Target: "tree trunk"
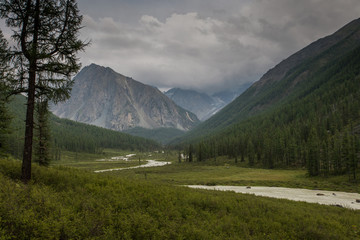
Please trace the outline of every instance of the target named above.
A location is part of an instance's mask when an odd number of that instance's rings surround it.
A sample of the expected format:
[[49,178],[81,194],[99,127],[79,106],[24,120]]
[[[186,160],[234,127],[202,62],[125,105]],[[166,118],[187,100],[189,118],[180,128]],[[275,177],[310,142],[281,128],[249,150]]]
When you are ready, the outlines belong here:
[[[31,178],[31,171],[32,151],[33,137],[34,119],[35,97],[36,80],[37,62],[37,58],[35,57],[37,53],[39,28],[40,28],[40,0],[36,0],[35,8],[33,37],[31,49],[31,55],[27,50],[25,41],[28,33],[26,27],[27,23],[23,25],[23,30],[21,36],[21,41],[22,49],[29,61],[28,94],[26,120],[25,133],[24,150],[22,166],[22,173],[21,180],[26,184]],[[30,8],[30,0],[29,0],[27,4],[27,8]],[[27,10],[27,14],[29,14],[29,10]]]
[[26,122],[25,133],[24,150],[23,155],[21,180],[25,183],[27,183],[31,178],[31,172],[32,150],[33,137],[34,117],[35,95],[35,82],[36,76],[35,69],[37,68],[30,66],[31,70],[29,72],[29,88],[27,102]]

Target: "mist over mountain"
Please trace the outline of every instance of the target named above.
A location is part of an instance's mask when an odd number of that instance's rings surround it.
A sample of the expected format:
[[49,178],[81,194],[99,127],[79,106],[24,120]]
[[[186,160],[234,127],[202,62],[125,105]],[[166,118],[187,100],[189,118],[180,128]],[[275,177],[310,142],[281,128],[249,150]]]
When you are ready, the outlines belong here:
[[102,127],[120,131],[136,127],[141,127],[151,129],[163,127],[184,130],[188,130],[195,126],[199,121],[196,115],[178,106],[156,88],[141,83],[131,78],[122,75],[109,68],[92,64],[83,68],[74,78],[75,82],[71,94],[71,98],[65,102],[52,106],[52,110],[57,116]]
[[193,90],[187,90],[179,88],[172,88],[164,93],[177,104],[183,108],[188,110],[196,114],[198,118],[202,121],[206,120],[215,114],[221,109],[231,102],[249,87],[250,83],[241,85],[238,89],[234,89],[225,91],[218,92],[211,95]]
[[173,88],[164,93],[178,105],[196,114],[200,120],[204,120],[208,118],[209,114],[218,110],[220,105],[224,105],[220,101],[218,102],[213,98],[204,93],[200,93],[196,91],[192,90],[186,90],[178,88]]

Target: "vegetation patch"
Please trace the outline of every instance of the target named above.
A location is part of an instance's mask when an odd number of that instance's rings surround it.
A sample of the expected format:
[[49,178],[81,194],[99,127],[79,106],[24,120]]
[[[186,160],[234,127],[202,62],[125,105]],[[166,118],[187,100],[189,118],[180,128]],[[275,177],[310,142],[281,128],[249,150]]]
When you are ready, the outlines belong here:
[[3,239],[168,239],[320,239],[352,239],[359,238],[360,218],[359,212],[335,207],[243,195],[229,192],[217,192],[196,190],[143,180],[132,181],[118,176],[91,173],[71,168],[61,167],[47,168],[33,165],[33,179],[27,186],[18,181],[20,173],[20,165],[19,161],[0,159],[0,202],[0,232]]

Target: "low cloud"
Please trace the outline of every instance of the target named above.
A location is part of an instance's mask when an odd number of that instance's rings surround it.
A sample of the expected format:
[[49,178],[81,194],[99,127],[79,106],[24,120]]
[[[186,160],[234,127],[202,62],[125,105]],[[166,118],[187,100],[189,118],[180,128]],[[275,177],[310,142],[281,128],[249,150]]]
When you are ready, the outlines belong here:
[[93,62],[102,65],[111,67],[116,71],[142,82],[162,88],[178,87],[195,89],[207,92],[213,92],[239,86],[243,83],[256,81],[270,68],[283,59],[321,37],[332,33],[339,28],[356,17],[360,10],[357,0],[345,0],[341,1],[319,0],[290,1],[286,0],[261,0],[245,1],[240,4],[235,1],[224,1],[220,4],[216,1],[209,1],[208,5],[201,5],[199,0],[193,0],[192,8],[186,9],[186,13],[175,13],[169,8],[166,17],[157,17],[150,7],[148,13],[139,15],[135,23],[125,22],[110,16],[102,17],[95,17],[91,15],[84,15],[84,28],[81,33],[83,38],[92,40],[92,44],[81,56],[83,64],[87,65]]

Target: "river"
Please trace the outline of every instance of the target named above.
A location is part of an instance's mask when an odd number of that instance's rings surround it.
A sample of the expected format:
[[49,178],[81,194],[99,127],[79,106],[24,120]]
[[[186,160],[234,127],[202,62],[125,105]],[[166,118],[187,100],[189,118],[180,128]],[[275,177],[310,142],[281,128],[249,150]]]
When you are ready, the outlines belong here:
[[297,201],[302,201],[312,203],[316,203],[328,205],[333,205],[340,206],[352,209],[360,210],[360,203],[356,200],[360,201],[360,194],[356,193],[351,193],[336,191],[313,190],[305,189],[290,188],[276,187],[264,187],[256,186],[252,187],[244,186],[215,186],[193,185],[187,185],[191,188],[211,190],[232,191],[238,193],[253,194],[257,196],[262,196],[276,198],[287,199]]
[[108,172],[112,171],[116,171],[130,169],[140,168],[153,167],[158,167],[163,166],[169,164],[171,164],[171,162],[158,161],[154,160],[145,160],[148,162],[145,164],[131,167],[121,168],[115,168],[99,170],[93,171],[96,173]]
[[[336,191],[315,190],[292,188],[277,187],[247,186],[216,186],[194,185],[187,185],[191,188],[211,190],[230,191],[238,193],[249,194],[253,194],[257,196],[261,196],[299,201],[329,205],[334,205],[352,209],[360,210],[360,200],[360,194],[356,193],[352,193]],[[131,167],[121,168],[115,168],[99,170],[93,171],[96,173],[108,172],[115,171],[140,168],[153,167],[159,167],[164,165],[171,164],[171,162],[158,161],[154,160],[147,160],[146,164]]]

